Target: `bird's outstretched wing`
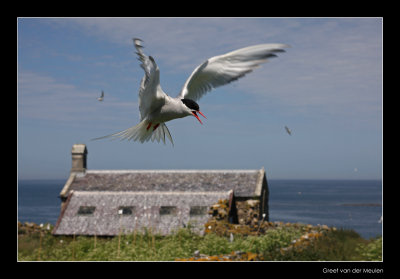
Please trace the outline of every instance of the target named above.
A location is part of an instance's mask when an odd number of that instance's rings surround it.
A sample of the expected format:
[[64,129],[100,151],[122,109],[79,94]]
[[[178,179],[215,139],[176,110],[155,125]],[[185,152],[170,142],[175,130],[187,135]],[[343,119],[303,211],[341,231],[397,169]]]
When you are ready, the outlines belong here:
[[142,62],[140,66],[144,70],[145,74],[141,81],[139,92],[139,107],[141,119],[142,120],[152,111],[156,108],[162,106],[164,101],[165,94],[162,90],[160,86],[159,69],[156,63],[152,57],[144,54],[142,50],[143,46],[141,44],[142,40],[135,38],[133,38],[134,44],[137,51],[138,59]]
[[284,127],[286,131],[289,135],[291,135],[291,131],[287,126]]
[[103,101],[104,97],[104,91],[102,90],[101,92],[101,96],[96,99],[99,101]]
[[289,47],[288,45],[282,44],[261,44],[243,48],[221,55],[210,58],[196,68],[185,83],[178,97],[182,99],[185,98],[195,100],[195,101],[199,99],[205,94],[215,88],[227,84],[240,78],[251,72],[261,64],[267,62],[268,58],[276,57],[276,52],[284,52],[283,48]]

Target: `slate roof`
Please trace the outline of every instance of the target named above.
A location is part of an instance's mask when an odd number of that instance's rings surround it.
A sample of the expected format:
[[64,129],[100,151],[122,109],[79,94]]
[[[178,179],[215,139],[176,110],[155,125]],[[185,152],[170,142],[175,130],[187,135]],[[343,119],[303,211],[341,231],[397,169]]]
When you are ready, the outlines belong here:
[[221,191],[226,191],[233,190],[236,197],[249,197],[260,196],[263,180],[265,176],[265,172],[263,168],[259,170],[88,170],[84,173],[75,173],[71,175],[60,195],[62,197],[66,198],[71,190],[78,191],[161,191],[165,192],[172,191],[184,192]]
[[[197,224],[194,229],[201,234],[204,230],[204,225],[209,218],[208,208],[220,199],[228,199],[235,209],[234,197],[253,198],[260,198],[266,205],[262,207],[267,213],[268,207],[268,198],[264,193],[268,193],[265,172],[262,168],[258,170],[99,170],[71,171],[70,176],[60,194],[63,203],[62,210],[53,232],[57,235],[118,235],[120,231],[125,234],[140,230],[145,227],[157,233],[168,234],[176,229],[189,224]],[[117,213],[122,207],[131,213],[121,215]],[[193,214],[196,210],[201,212]]]
[[[66,205],[61,213],[53,232],[56,235],[97,235],[107,236],[137,232],[141,232],[141,228],[151,229],[153,233],[168,234],[174,230],[190,223],[194,226],[195,231],[202,233],[204,230],[204,224],[209,217],[208,210],[209,206],[217,202],[221,199],[233,200],[233,191],[217,192],[213,191],[201,192],[181,192],[179,191],[173,192],[113,191],[72,191],[69,196]],[[79,214],[81,207],[92,208],[92,212],[88,214]],[[131,209],[130,214],[119,214],[122,207]],[[176,208],[171,212],[161,213],[163,208]],[[196,213],[193,208],[200,209],[205,209]]]

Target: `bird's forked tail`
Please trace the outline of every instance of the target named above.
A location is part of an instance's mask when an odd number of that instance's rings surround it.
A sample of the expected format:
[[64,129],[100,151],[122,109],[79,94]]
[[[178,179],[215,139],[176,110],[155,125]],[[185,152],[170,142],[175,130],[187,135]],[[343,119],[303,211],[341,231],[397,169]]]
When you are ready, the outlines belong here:
[[139,141],[142,143],[146,142],[150,140],[153,142],[155,140],[159,143],[161,139],[165,145],[166,142],[165,137],[167,137],[171,142],[173,146],[173,142],[172,137],[165,123],[152,123],[145,119],[138,124],[125,130],[109,135],[93,139],[94,140],[109,138],[115,139],[119,138],[122,140],[128,139],[127,140]]

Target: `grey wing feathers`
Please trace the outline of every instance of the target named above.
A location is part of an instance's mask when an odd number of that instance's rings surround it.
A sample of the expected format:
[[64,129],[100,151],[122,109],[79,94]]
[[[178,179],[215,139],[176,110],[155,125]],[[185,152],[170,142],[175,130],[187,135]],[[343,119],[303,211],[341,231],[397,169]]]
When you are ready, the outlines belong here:
[[150,77],[152,71],[156,66],[153,58],[150,59],[147,55],[144,54],[142,50],[143,46],[141,44],[142,40],[137,38],[135,38],[133,39],[136,50],[137,50],[136,53],[138,56],[138,60],[142,62],[140,65],[142,69],[143,69],[145,73],[145,77],[144,78],[146,82]]
[[143,46],[141,44],[142,40],[136,38],[133,39],[135,47],[137,51],[138,59],[142,62],[140,65],[143,70],[144,70],[145,74],[141,81],[139,92],[139,109],[142,121],[146,117],[148,113],[154,109],[153,106],[159,105],[159,100],[163,98],[163,97],[157,89],[160,88],[159,81],[159,69],[154,59],[150,56],[145,55],[142,50]]
[[197,100],[201,98],[206,93],[217,87],[227,84],[240,78],[251,72],[261,64],[267,62],[269,58],[276,57],[276,53],[285,51],[282,49],[289,46],[282,44],[261,44],[240,49],[221,55],[210,58],[196,68],[186,82],[183,87],[179,95],[180,98],[187,98]]

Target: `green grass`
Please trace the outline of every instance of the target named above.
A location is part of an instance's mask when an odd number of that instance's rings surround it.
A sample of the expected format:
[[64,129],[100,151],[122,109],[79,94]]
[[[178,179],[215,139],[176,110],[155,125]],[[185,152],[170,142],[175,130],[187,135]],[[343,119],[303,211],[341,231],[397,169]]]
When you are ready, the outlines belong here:
[[274,259],[285,261],[355,261],[382,261],[382,236],[372,240],[366,240],[361,238],[359,234],[352,230],[340,229],[336,231],[330,231],[326,233],[321,237],[313,241],[308,245],[298,249],[294,249],[279,255],[273,254]]
[[156,235],[149,231],[139,232],[119,237],[106,238],[82,236],[70,237],[51,235],[49,231],[26,233],[20,232],[18,239],[18,261],[35,261],[39,260],[46,261],[172,261],[176,259],[189,258],[193,256],[194,251],[199,250],[201,254],[212,255],[228,254],[234,251],[252,252],[262,255],[265,260],[296,261],[339,260],[381,260],[382,242],[382,237],[366,241],[353,231],[347,230],[328,231],[318,238],[303,245],[293,246],[293,240],[298,239],[305,231],[298,227],[283,226],[268,230],[265,234],[258,236],[249,236],[235,235],[234,241],[230,242],[228,237],[218,236],[213,233],[200,236],[194,233],[189,229],[182,229],[171,235],[165,236]]

